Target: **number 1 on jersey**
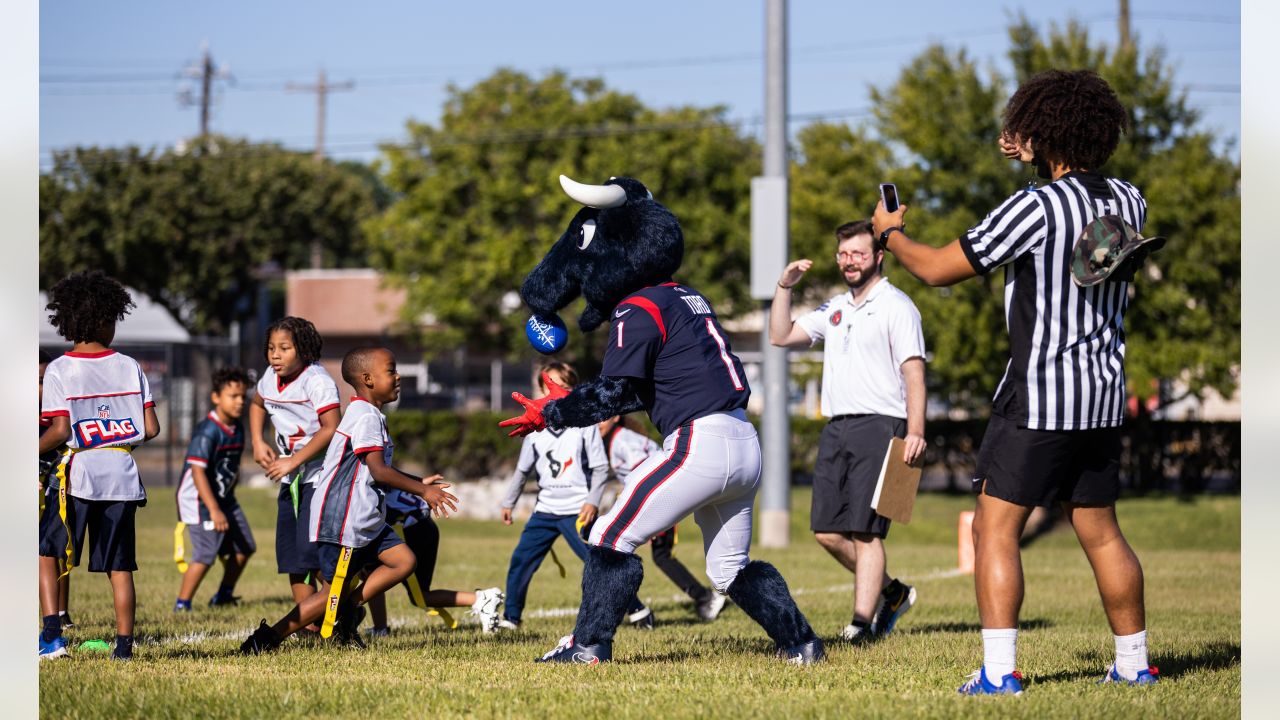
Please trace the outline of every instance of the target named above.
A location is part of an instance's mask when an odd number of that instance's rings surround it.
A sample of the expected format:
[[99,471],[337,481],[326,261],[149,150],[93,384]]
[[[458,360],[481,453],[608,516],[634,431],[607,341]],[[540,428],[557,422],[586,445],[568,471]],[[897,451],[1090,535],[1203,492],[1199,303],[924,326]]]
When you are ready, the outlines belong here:
[[715,341],[719,349],[720,355],[728,371],[731,380],[736,390],[740,391],[744,389],[731,357],[729,356],[726,345],[724,340],[716,329],[713,319],[709,317],[706,320],[706,327],[709,334]]

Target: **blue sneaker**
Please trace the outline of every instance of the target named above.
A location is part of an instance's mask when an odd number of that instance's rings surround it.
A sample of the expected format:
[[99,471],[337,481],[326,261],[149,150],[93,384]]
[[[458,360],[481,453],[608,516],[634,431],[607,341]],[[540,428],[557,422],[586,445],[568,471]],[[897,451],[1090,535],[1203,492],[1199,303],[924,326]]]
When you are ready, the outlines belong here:
[[593,645],[587,646],[578,644],[575,640],[573,635],[563,637],[558,645],[535,662],[546,662],[594,665],[611,661],[611,641],[606,641]]
[[1021,674],[1017,670],[1002,677],[1000,685],[993,685],[987,678],[984,667],[971,674],[968,679],[957,691],[962,695],[980,695],[1005,694],[1020,695],[1023,691]]
[[191,600],[182,600],[180,599],[175,601],[175,604],[172,611],[175,613],[187,612],[188,613],[192,612]]
[[1097,682],[1100,684],[1121,684],[1133,686],[1134,685],[1153,685],[1159,683],[1159,673],[1158,668],[1152,666],[1138,672],[1136,679],[1132,680],[1125,678],[1118,673],[1113,663],[1107,670],[1103,678]]
[[46,660],[69,656],[66,639],[60,636],[48,642],[43,641],[42,634],[39,639],[39,660]]
[[778,649],[775,656],[791,664],[805,666],[819,663],[826,659],[824,645],[820,639],[816,637],[812,640],[792,647]]
[[234,596],[229,593],[224,594],[220,591],[212,596],[208,602],[209,607],[220,607],[235,606],[239,605],[240,600],[240,596]]

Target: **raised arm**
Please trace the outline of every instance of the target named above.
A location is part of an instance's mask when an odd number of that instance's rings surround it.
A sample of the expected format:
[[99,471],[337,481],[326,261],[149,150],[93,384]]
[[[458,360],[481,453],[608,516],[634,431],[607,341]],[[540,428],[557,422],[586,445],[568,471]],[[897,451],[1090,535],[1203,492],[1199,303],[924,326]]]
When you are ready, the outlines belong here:
[[885,239],[884,247],[894,255],[906,270],[926,284],[932,286],[948,286],[977,275],[960,244],[958,239],[940,248],[924,244],[911,239],[902,229],[907,205],[901,205],[897,211],[890,213],[885,210],[882,202],[878,202],[872,218],[873,230],[878,240],[886,230],[891,230]]
[[801,259],[788,264],[779,278],[770,311],[769,322],[770,344],[780,347],[805,347],[812,344],[812,338],[792,319],[791,298],[791,290],[812,266],[812,261],[808,259]]

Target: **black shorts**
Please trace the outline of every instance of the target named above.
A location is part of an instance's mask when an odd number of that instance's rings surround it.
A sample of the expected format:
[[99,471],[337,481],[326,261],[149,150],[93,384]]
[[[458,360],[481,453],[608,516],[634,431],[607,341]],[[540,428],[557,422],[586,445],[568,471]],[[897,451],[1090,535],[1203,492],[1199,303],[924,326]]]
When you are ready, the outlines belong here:
[[440,532],[432,517],[427,516],[419,519],[411,525],[403,527],[403,538],[406,545],[414,552],[417,562],[414,574],[421,589],[426,594],[431,588],[438,555]]
[[39,555],[61,559],[66,559],[67,537],[67,532],[59,513],[60,499],[60,493],[56,490],[47,490],[44,495],[45,507],[41,515],[39,523]]
[[319,560],[315,543],[309,541],[310,500],[314,490],[314,485],[300,485],[299,507],[296,513],[293,507],[290,486],[281,484],[277,501],[277,520],[275,544],[278,573],[302,575],[314,572],[319,569]]
[[871,502],[891,437],[905,437],[906,423],[905,419],[878,415],[846,416],[834,419],[825,426],[821,433],[814,478],[811,511],[811,530],[816,533],[860,533],[885,538],[891,522],[871,509]]
[[[354,550],[350,559],[346,576],[349,581],[363,569],[368,570],[380,564],[377,558],[383,551],[406,543],[385,523],[376,537],[367,544]],[[321,542],[316,544],[320,564],[319,575],[328,581],[332,581],[340,554],[343,546],[335,543]]]
[[1055,500],[1082,505],[1113,505],[1119,496],[1119,469],[1121,449],[1121,429],[1117,427],[1064,431],[1049,431],[1029,429],[999,415],[992,415],[982,442],[973,481],[975,491],[1026,507],[1052,505]]
[[135,548],[135,512],[140,503],[133,501],[94,501],[71,497],[68,506],[67,523],[71,530],[74,552],[73,565],[81,566],[81,557],[87,533],[90,550],[88,571],[92,572],[137,571]]

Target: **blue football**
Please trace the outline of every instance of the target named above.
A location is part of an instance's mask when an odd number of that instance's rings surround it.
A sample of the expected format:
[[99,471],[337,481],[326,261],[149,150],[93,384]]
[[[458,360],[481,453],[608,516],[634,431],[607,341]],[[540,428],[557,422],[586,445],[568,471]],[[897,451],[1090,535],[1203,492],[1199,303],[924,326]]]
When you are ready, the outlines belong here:
[[533,314],[526,323],[526,336],[534,349],[543,354],[552,354],[561,350],[566,345],[568,334],[564,322],[557,316],[545,317]]

